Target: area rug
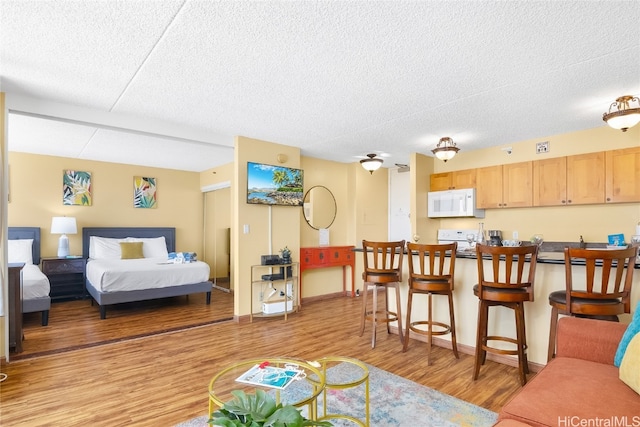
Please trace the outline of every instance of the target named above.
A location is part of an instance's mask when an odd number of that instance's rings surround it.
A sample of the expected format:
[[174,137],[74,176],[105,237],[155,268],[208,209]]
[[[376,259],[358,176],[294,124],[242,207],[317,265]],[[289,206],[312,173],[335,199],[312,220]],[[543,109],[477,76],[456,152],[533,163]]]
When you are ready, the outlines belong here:
[[[421,385],[367,364],[369,370],[370,392],[370,425],[375,427],[408,426],[428,427],[433,426],[491,426],[497,421],[497,414],[493,412]],[[364,384],[353,388],[338,390],[330,389],[327,393],[327,406],[330,413],[346,414],[364,420]],[[341,363],[328,370],[327,375],[332,383],[342,383],[357,379],[361,374],[347,363]],[[308,383],[301,381],[290,385],[282,396],[283,401],[294,401]],[[207,417],[203,416],[180,424],[176,427],[196,427],[207,426]],[[354,426],[353,422],[337,419],[332,419],[333,426]],[[322,396],[320,396],[318,406],[321,413]]]

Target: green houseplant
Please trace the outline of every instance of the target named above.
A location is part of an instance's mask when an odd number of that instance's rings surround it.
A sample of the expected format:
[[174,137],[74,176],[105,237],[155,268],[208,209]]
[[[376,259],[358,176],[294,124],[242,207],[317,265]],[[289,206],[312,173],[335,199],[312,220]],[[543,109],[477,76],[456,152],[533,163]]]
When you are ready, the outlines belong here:
[[303,417],[298,409],[291,405],[276,404],[275,399],[264,391],[259,389],[252,395],[240,390],[235,390],[231,392],[234,396],[232,400],[224,404],[222,408],[214,412],[209,419],[208,423],[214,426],[229,427],[247,426],[252,427],[291,427],[314,426],[332,426],[331,422],[309,420]]

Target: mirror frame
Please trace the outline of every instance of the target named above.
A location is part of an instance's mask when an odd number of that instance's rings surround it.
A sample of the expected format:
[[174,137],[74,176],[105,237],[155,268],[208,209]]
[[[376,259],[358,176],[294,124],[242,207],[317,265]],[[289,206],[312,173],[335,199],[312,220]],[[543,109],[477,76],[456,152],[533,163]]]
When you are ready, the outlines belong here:
[[333,201],[334,207],[333,216],[330,222],[327,226],[321,228],[329,228],[335,221],[337,213],[337,203],[335,197],[331,191],[326,187],[322,185],[315,185],[308,189],[303,198],[303,207],[302,211],[304,219],[310,227],[316,230],[320,230],[320,228],[315,226],[311,224],[305,213],[304,206],[304,200],[306,200],[308,194],[314,189],[324,189],[330,194]]

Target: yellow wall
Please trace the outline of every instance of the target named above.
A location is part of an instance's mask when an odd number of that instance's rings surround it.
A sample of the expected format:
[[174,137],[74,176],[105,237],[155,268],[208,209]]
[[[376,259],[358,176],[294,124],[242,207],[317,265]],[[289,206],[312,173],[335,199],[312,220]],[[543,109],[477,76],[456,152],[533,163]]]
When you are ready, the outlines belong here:
[[[518,231],[520,239],[529,239],[534,233],[542,233],[546,241],[578,241],[581,234],[587,242],[607,242],[607,234],[624,233],[626,237],[634,234],[635,226],[640,220],[640,203],[628,203],[626,204],[590,205],[503,209],[486,210],[486,217],[482,219],[457,218],[437,220],[429,220],[437,225],[428,231],[428,238],[434,240],[437,228],[462,228],[477,229],[479,221],[483,221],[485,230],[492,229],[502,230],[504,238],[511,238],[512,231]],[[625,132],[617,131],[605,125],[598,128],[508,144],[513,150],[510,155],[496,147],[466,152],[462,149],[453,159],[447,162],[434,161],[434,173],[534,160],[638,146],[640,145],[640,125]],[[535,144],[542,141],[550,141],[550,152],[543,154],[535,154]]]
[[[12,152],[9,156],[10,180],[10,202],[8,208],[8,226],[40,226],[42,240],[41,253],[43,257],[56,256],[59,236],[50,234],[51,217],[56,216],[76,216],[79,234],[69,236],[71,254],[82,254],[82,228],[98,226],[152,226],[176,227],[176,250],[202,252],[202,196],[200,190],[198,173],[49,156]],[[92,172],[92,206],[66,206],[62,204],[62,173],[66,169]],[[133,176],[153,177],[157,179],[158,208],[154,209],[133,208]]]
[[[299,148],[239,136],[235,139],[234,162],[234,173],[236,185],[232,189],[232,203],[235,214],[232,218],[231,232],[234,288],[234,312],[236,316],[248,315],[251,310],[251,266],[261,264],[261,255],[270,254],[279,254],[279,250],[287,245],[292,254],[298,254],[300,246],[301,207],[251,205],[246,203],[247,171],[247,161],[296,168],[300,168],[300,152]],[[254,311],[258,311],[259,298],[254,294]],[[287,158],[283,163],[278,161],[278,154]],[[249,233],[244,233],[244,225],[249,226]]]
[[7,350],[8,338],[6,331],[5,319],[7,315],[5,311],[5,303],[8,299],[8,283],[7,252],[7,245],[5,233],[7,220],[6,216],[7,212],[6,198],[5,197],[8,193],[8,185],[7,180],[8,176],[8,172],[5,166],[7,155],[7,130],[6,125],[7,111],[5,108],[5,93],[0,91],[0,174],[2,181],[0,184],[2,187],[0,202],[0,292],[2,293],[0,311],[3,314],[0,317],[0,360],[4,357]]

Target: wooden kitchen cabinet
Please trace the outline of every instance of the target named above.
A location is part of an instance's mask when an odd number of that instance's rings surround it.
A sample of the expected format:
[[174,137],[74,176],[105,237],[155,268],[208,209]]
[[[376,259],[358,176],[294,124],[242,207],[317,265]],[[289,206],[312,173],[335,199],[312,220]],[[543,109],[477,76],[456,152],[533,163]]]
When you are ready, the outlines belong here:
[[606,184],[605,182],[605,203],[640,202],[640,147],[633,147],[631,148],[606,151],[605,156]]
[[464,170],[432,174],[430,177],[430,191],[439,191],[455,189],[476,188],[476,169]]
[[605,195],[605,152],[596,152],[584,154],[533,161],[533,206],[549,206],[568,205],[591,204],[604,203]]
[[533,188],[532,184],[533,174],[533,161],[524,162],[502,165],[480,168],[476,170],[476,208],[481,209],[527,207],[533,206]]

